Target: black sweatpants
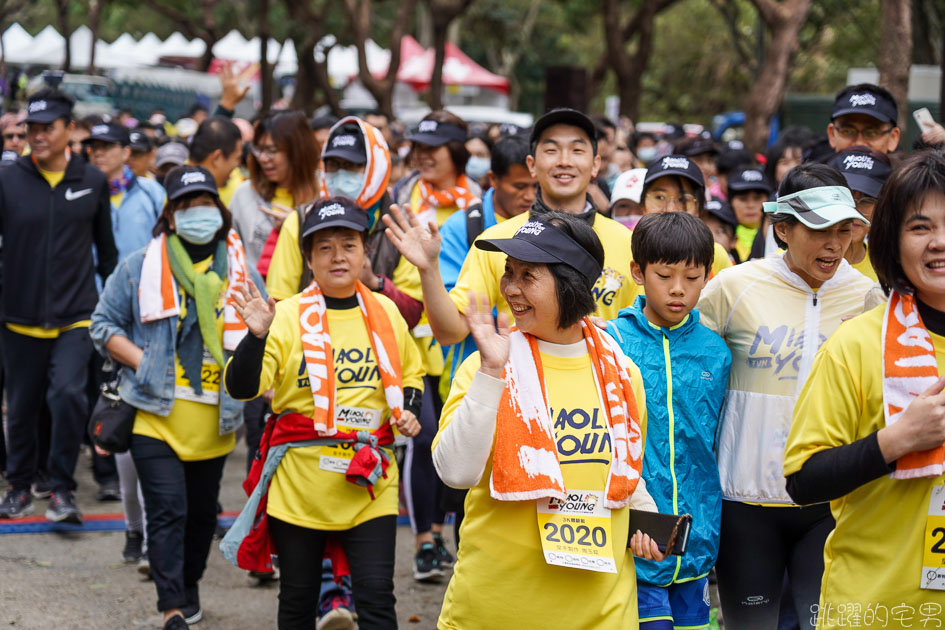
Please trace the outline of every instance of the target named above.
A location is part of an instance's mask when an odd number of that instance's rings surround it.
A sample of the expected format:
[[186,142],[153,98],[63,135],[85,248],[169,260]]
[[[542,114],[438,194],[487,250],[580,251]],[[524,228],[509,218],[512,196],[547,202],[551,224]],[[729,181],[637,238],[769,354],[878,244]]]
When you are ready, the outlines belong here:
[[268,516],[270,533],[276,549],[280,574],[278,630],[311,630],[315,627],[319,593],[322,576],[322,560],[328,535],[336,535],[341,543],[349,563],[354,601],[360,630],[387,630],[397,628],[393,582],[396,540],[396,516],[392,515],[370,520],[349,530],[337,531],[318,530],[297,526]]
[[195,587],[204,572],[217,521],[217,500],[226,456],[200,461],[182,461],[166,442],[135,434],[132,439],[131,452],[141,486],[147,517],[148,553],[151,571],[158,594],[157,608],[160,612],[187,605],[186,590]]
[[826,539],[835,524],[827,504],[802,507],[766,507],[725,500],[722,506],[720,548],[716,565],[719,593],[726,630],[775,630],[778,626],[780,604],[786,569],[801,630],[815,629],[824,564],[823,553]]
[[53,491],[75,490],[74,472],[89,413],[86,385],[89,358],[93,349],[87,328],[68,330],[54,339],[39,339],[12,332],[4,326],[0,326],[8,403],[7,428],[7,477],[13,489],[27,490],[34,479],[38,465],[38,427],[43,401],[47,403],[51,419],[50,446],[46,467]]

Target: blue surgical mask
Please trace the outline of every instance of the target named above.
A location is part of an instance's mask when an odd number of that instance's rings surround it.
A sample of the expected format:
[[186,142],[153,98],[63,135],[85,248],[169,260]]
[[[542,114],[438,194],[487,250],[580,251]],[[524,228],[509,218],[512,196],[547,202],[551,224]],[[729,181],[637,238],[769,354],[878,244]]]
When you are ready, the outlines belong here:
[[657,156],[657,146],[647,146],[645,147],[640,147],[637,152],[637,156],[640,160],[646,164],[654,160]]
[[473,156],[468,159],[465,171],[467,176],[478,182],[483,179],[491,168],[491,159],[483,157]]
[[213,204],[208,206],[195,206],[174,212],[175,231],[180,238],[193,244],[202,245],[210,242],[223,224],[223,220],[219,208]]
[[364,182],[364,173],[340,169],[334,172],[325,172],[326,186],[330,196],[342,196],[350,198],[353,200],[357,199],[363,188]]

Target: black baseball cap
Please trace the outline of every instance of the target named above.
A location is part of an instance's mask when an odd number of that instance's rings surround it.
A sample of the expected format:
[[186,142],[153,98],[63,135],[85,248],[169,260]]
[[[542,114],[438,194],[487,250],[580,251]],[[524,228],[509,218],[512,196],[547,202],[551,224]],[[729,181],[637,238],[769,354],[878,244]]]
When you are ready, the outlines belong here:
[[718,154],[719,151],[714,142],[709,138],[697,137],[685,143],[681,148],[680,154],[691,157],[704,154]]
[[463,129],[455,124],[436,121],[437,120],[421,120],[416,129],[406,135],[406,139],[412,142],[428,146],[438,147],[453,141],[465,143],[467,139],[467,132]]
[[884,183],[891,173],[891,167],[887,162],[877,158],[870,152],[857,149],[848,149],[838,153],[828,161],[828,165],[840,171],[851,190],[864,194],[870,197],[877,198]]
[[62,98],[33,98],[29,100],[27,108],[27,116],[24,122],[28,123],[49,124],[60,118],[71,119],[72,113],[72,103]]
[[603,268],[586,249],[569,236],[551,224],[539,219],[530,219],[519,228],[512,238],[500,239],[477,239],[474,244],[481,250],[501,252],[513,258],[526,262],[549,263],[563,263],[573,268],[583,275],[593,284],[599,277]]
[[898,109],[896,103],[875,86],[864,84],[854,90],[844,89],[836,96],[831,115],[831,121],[841,116],[851,114],[865,114],[882,122],[896,125],[898,120]]
[[341,196],[317,200],[306,213],[303,225],[302,237],[304,238],[320,230],[335,227],[344,227],[360,232],[366,232],[369,228],[369,220],[366,212],[355,204],[352,200]]
[[334,130],[328,138],[322,158],[339,158],[357,164],[364,164],[367,160],[364,138],[359,125],[355,123],[347,123]]
[[530,136],[530,145],[534,145],[546,129],[552,126],[560,124],[576,127],[585,132],[590,140],[595,151],[597,147],[597,129],[592,120],[585,114],[577,110],[569,108],[558,108],[550,111],[541,116],[533,125]]
[[152,151],[153,146],[153,142],[150,137],[141,131],[136,130],[129,132],[129,146],[133,151],[144,152]]
[[167,174],[163,183],[169,200],[175,200],[183,196],[198,192],[206,192],[216,197],[218,196],[218,189],[213,175],[204,167],[192,165],[183,165],[171,169]]
[[90,130],[90,136],[84,141],[87,143],[98,141],[110,143],[117,143],[123,146],[128,146],[130,142],[129,133],[125,127],[117,123],[112,122],[93,125]]
[[714,198],[706,202],[705,207],[707,212],[732,227],[737,229],[738,223],[735,215],[730,203]]
[[761,191],[768,195],[772,194],[772,189],[761,169],[750,167],[737,169],[728,176],[728,184],[729,198],[734,193],[755,190]]
[[651,163],[648,168],[644,181],[644,189],[648,187],[650,183],[659,178],[667,176],[678,176],[688,179],[701,188],[705,189],[705,183],[701,172],[696,163],[685,156],[676,154],[663,157]]
[[338,122],[338,118],[332,115],[324,115],[322,116],[314,116],[310,121],[310,128],[314,131],[331,127]]

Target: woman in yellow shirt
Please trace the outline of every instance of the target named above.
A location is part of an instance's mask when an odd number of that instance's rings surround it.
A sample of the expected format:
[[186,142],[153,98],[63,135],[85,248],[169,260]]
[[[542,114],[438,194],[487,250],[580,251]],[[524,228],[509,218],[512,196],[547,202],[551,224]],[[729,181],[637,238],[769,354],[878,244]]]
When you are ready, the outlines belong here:
[[612,339],[589,322],[587,316],[596,310],[591,288],[603,268],[603,248],[592,228],[573,215],[554,211],[523,224],[511,239],[476,240],[477,247],[508,254],[500,289],[514,313],[517,328],[510,330],[508,316],[501,312],[496,326],[487,299],[473,295],[466,320],[479,350],[464,361],[453,382],[432,451],[439,476],[451,487],[469,488],[457,561],[437,625],[444,629],[545,628],[549,627],[626,629],[638,627],[635,572],[630,550],[651,560],[664,558],[654,542],[638,531],[629,542],[629,507],[656,511],[640,477],[646,409],[641,375]]
[[147,247],[126,257],[108,280],[92,318],[90,334],[98,350],[122,364],[119,391],[123,400],[137,409],[130,448],[145,501],[150,566],[167,629],[185,628],[202,617],[197,583],[202,576],[216,524],[216,503],[225,457],[235,446],[235,431],[242,423],[242,404],[220,390],[220,369],[247,329],[236,313],[232,295],[250,281],[241,240],[230,228],[230,215],[219,199],[214,178],[204,167],[181,166],[170,171],[165,181],[167,201]]
[[[364,240],[368,230],[368,215],[349,198],[333,197],[317,201],[306,215],[302,228],[302,250],[315,279],[305,290],[276,304],[248,291],[238,298],[240,312],[252,333],[246,336],[225,371],[226,390],[239,399],[251,399],[273,388],[272,408],[278,416],[268,422],[250,478],[254,486],[250,500],[220,546],[227,558],[245,569],[269,568],[270,552],[278,556],[280,583],[278,623],[280,629],[314,629],[323,553],[338,543],[344,551],[351,571],[353,593],[361,630],[396,627],[393,587],[394,558],[398,507],[398,469],[390,451],[394,426],[408,438],[419,431],[418,415],[422,393],[422,366],[418,350],[395,304],[385,296],[375,294],[358,280],[365,256]],[[247,564],[246,549],[256,550],[251,561],[264,564]]]
[[870,230],[870,260],[890,301],[841,325],[819,352],[794,410],[794,422],[786,445],[784,465],[788,491],[797,503],[829,503],[837,525],[826,541],[817,627],[821,629],[844,627],[892,628],[937,627],[945,616],[945,379],[940,376],[945,366],[945,156],[929,150],[912,157],[891,174],[878,198]]

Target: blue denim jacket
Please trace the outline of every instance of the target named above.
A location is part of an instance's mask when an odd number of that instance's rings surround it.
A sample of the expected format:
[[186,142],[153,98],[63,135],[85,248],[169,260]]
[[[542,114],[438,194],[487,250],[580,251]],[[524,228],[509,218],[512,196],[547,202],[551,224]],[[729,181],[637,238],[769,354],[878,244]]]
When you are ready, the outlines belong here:
[[[141,249],[124,259],[108,279],[91,319],[90,335],[97,350],[104,356],[109,357],[104,347],[111,337],[118,334],[126,337],[145,352],[136,372],[126,365],[121,367],[119,392],[123,400],[136,408],[165,417],[170,414],[175,400],[175,353],[179,318],[172,317],[146,324],[141,321],[138,300],[138,290],[145,249]],[[243,403],[232,398],[221,387],[219,430],[220,435],[233,433],[243,422]],[[262,281],[251,270],[256,284],[265,295]],[[224,351],[224,358],[228,360],[232,353]]]

